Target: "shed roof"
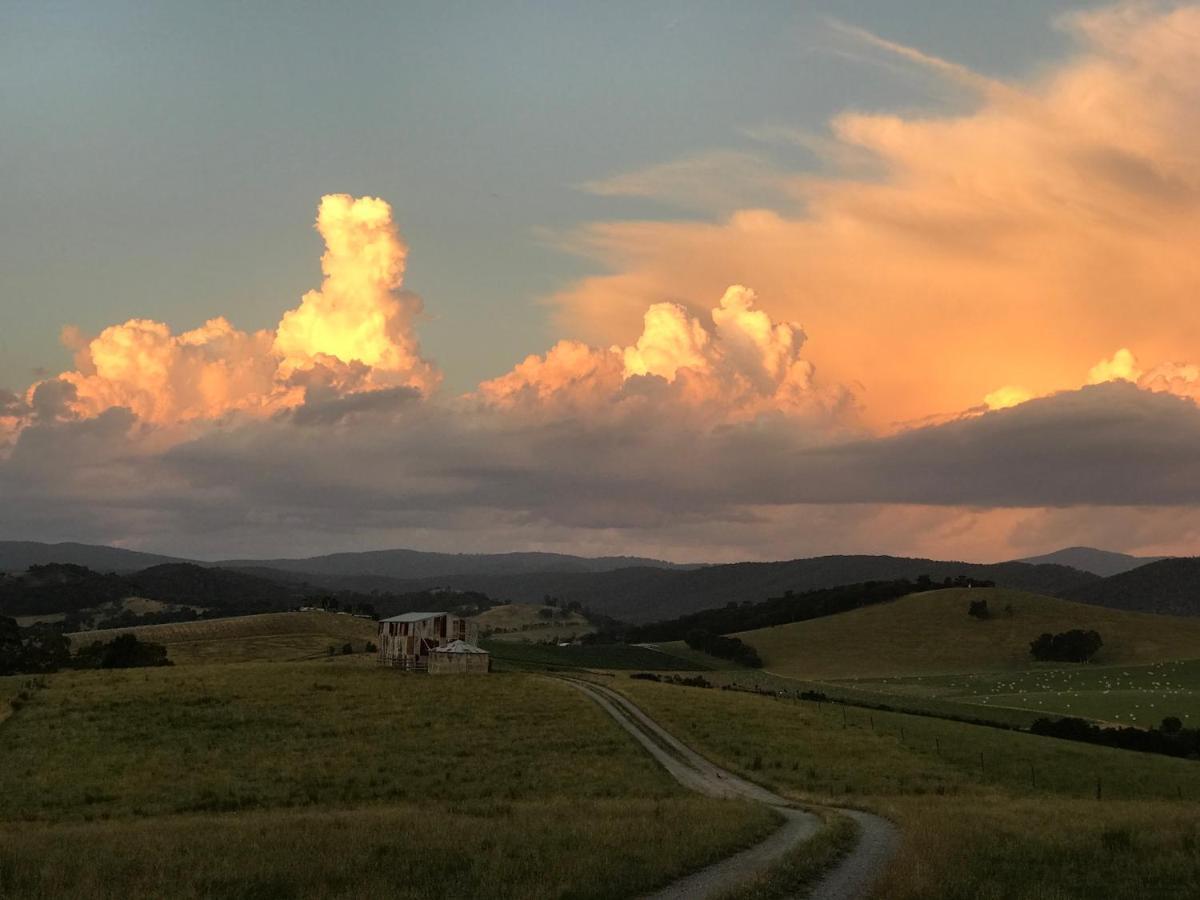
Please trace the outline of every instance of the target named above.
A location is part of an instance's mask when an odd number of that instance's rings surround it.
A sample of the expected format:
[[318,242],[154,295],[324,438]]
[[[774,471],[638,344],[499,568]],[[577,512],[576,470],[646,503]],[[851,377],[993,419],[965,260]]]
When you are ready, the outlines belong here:
[[488,651],[467,643],[461,640],[454,640],[443,646],[431,649],[430,653],[476,654],[487,655]]
[[379,620],[382,622],[386,622],[390,623],[395,622],[415,622],[422,621],[439,616],[448,615],[446,612],[411,612]]

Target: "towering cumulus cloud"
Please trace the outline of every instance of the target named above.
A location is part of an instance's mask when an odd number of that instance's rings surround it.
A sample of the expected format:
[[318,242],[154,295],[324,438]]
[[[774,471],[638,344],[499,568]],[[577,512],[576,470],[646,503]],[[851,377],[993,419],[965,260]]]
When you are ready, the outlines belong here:
[[241,332],[223,318],[212,319],[199,328],[179,334],[163,323],[141,318],[107,328],[90,340],[68,327],[63,339],[75,352],[76,369],[29,388],[27,402],[56,383],[64,389],[61,413],[90,418],[112,407],[126,407],[144,422],[163,424],[218,418],[230,413],[264,414],[300,404],[314,387],[339,394],[404,386],[426,395],[437,386],[441,373],[421,355],[413,321],[422,308],[419,297],[401,290],[407,249],[398,235],[388,203],[376,198],[329,195],[321,199],[316,226],[326,245],[322,268],[325,278],[320,290],[306,293],[298,307],[285,313],[276,331]]
[[320,290],[306,293],[299,307],[284,314],[277,329],[274,346],[281,359],[280,368],[284,375],[311,367],[314,363],[331,360],[344,364],[358,362],[370,368],[374,382],[393,385],[404,384],[429,392],[441,378],[430,363],[421,358],[412,320],[423,308],[418,296],[401,292],[407,249],[396,233],[390,206],[381,199],[365,197],[355,200],[346,195],[330,195],[321,199],[316,226],[328,247],[321,260],[325,279]]
[[755,308],[755,292],[736,284],[728,288],[705,322],[677,303],[653,303],[644,314],[642,333],[632,345],[597,349],[575,341],[561,341],[543,356],[530,356],[509,373],[480,385],[479,395],[490,403],[501,407],[536,406],[544,410],[569,409],[602,413],[623,403],[656,397],[676,408],[689,409],[717,422],[743,420],[765,413],[828,415],[852,410],[851,398],[843,388],[815,386],[813,366],[799,355],[806,337],[799,326],[792,323],[773,323],[764,311]]

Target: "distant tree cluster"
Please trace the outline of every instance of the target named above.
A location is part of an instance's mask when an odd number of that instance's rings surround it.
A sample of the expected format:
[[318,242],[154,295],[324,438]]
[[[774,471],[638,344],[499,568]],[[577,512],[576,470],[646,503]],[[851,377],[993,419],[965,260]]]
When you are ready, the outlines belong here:
[[1107,727],[1097,725],[1082,719],[1069,717],[1056,719],[1037,719],[1031,727],[1031,732],[1036,734],[1144,752],[1149,752],[1181,757],[1192,757],[1200,755],[1200,729],[1185,728],[1177,717],[1166,717],[1158,728],[1145,729],[1133,727]]
[[79,649],[72,661],[73,667],[84,669],[107,669],[169,666],[173,664],[168,658],[165,645],[140,640],[132,632],[117,636],[107,643],[98,641]]
[[1031,643],[1030,648],[1031,655],[1038,661],[1085,662],[1091,659],[1104,643],[1098,631],[1074,629],[1065,632],[1054,634],[1044,633]]
[[694,629],[685,636],[685,641],[689,647],[721,659],[726,659],[747,667],[758,668],[762,667],[762,661],[755,648],[736,638],[713,634],[702,629]]

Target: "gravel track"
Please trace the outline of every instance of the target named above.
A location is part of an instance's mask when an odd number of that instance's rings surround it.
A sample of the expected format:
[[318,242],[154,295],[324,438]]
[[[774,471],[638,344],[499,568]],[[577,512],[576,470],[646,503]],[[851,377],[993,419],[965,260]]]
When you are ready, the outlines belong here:
[[[676,780],[689,789],[716,798],[746,799],[771,805],[784,819],[784,824],[761,843],[680,879],[651,896],[647,900],[680,900],[709,897],[728,891],[770,868],[790,850],[814,836],[821,829],[821,818],[795,807],[790,800],[719,767],[682,743],[623,695],[603,685],[570,678],[558,678],[590,697],[653,756]],[[806,895],[811,900],[855,900],[864,896],[895,852],[898,841],[896,827],[883,818],[857,810],[835,808],[838,813],[852,818],[859,826],[859,840],[854,849],[837,863]]]

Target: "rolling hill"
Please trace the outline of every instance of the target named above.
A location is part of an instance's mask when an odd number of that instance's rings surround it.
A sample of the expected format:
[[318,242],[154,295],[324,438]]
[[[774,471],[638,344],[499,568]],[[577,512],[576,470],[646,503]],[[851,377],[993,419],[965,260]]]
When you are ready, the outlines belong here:
[[549,573],[514,576],[479,575],[456,578],[453,586],[519,602],[537,602],[547,593],[565,602],[576,601],[594,611],[629,623],[642,624],[726,605],[731,602],[757,602],[792,591],[799,592],[875,580],[882,581],[930,575],[936,582],[962,575],[979,580],[990,580],[1003,587],[1053,594],[1099,580],[1097,576],[1062,566],[1019,563],[979,564],[881,556],[830,556],[779,562],[715,565],[687,571],[633,568],[597,573]]
[[440,579],[472,575],[514,575],[545,572],[594,573],[634,567],[661,569],[691,569],[697,566],[683,566],[655,559],[622,556],[589,558],[555,553],[521,552],[494,554],[450,554],[401,549],[343,553],[297,559],[227,560],[212,564],[226,568],[256,567],[306,575],[339,576],[370,576],[394,579]]
[[140,639],[166,645],[169,659],[177,665],[255,661],[291,661],[327,657],[330,646],[339,653],[348,642],[355,653],[364,652],[367,643],[377,636],[377,624],[372,621],[343,614],[312,611],[270,613],[188,622],[80,632],[68,636],[75,648],[97,641],[105,642],[123,633],[135,633]]
[[45,543],[26,541],[0,541],[0,572],[23,572],[31,566],[57,563],[83,566],[100,573],[114,572],[127,573],[162,564],[186,561],[179,558],[128,550],[122,548],[66,542],[62,543]]
[[1078,601],[1116,609],[1182,616],[1200,616],[1200,556],[1163,559],[1092,583],[1079,585],[1064,592],[1064,596]]
[[1071,547],[1038,556],[1025,558],[1018,561],[1034,564],[1053,564],[1067,566],[1103,577],[1113,576],[1163,559],[1166,557],[1144,557],[1087,547]]
[[[832,616],[736,634],[757,649],[768,671],[815,679],[881,677],[901,675],[1027,669],[1034,666],[1028,644],[1040,634],[1078,628],[1099,630],[1105,644],[1093,661],[1102,665],[1134,664],[1200,657],[1200,620],[1111,610],[1018,591],[976,588],[943,590],[912,594],[894,602],[867,607]],[[993,617],[983,621],[967,616],[968,602],[986,598]],[[1014,610],[1010,617],[1003,612],[1009,604]]]
[[[146,588],[146,597],[205,606],[200,597],[236,602],[251,596],[279,609],[293,604],[296,598],[319,591],[412,595],[438,587],[477,592],[514,602],[541,603],[546,595],[577,602],[598,613],[637,625],[734,603],[757,602],[792,591],[801,592],[873,580],[882,581],[928,575],[938,582],[960,576],[993,581],[1000,586],[1056,595],[1099,581],[1098,576],[1060,565],[1036,565],[1020,562],[985,564],[883,556],[841,555],[777,562],[751,562],[702,566],[682,566],[634,557],[606,557],[597,559],[540,553],[462,555],[393,550],[289,560],[234,560],[223,563],[163,563],[159,557],[148,572],[161,571],[157,584],[167,575],[180,582],[171,596]],[[80,554],[82,545],[23,545],[22,553],[53,556],[59,546]],[[206,578],[205,570],[227,573]],[[109,548],[84,548],[122,554]],[[121,556],[129,565],[138,557]],[[232,584],[234,576],[248,580]]]

